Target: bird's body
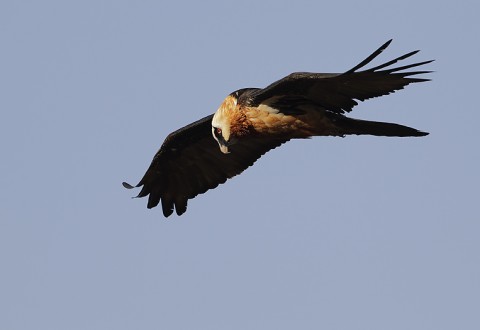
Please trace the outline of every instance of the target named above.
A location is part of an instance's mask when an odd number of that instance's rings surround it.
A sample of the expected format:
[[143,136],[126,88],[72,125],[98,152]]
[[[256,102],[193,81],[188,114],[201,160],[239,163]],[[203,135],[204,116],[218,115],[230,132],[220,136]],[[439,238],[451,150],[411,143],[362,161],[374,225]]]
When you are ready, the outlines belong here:
[[[258,106],[246,106],[238,103],[235,95],[239,92],[234,92],[226,98],[213,117],[212,124],[212,128],[222,128],[224,138],[229,141],[232,136],[236,139],[246,136],[271,136],[276,135],[284,137],[297,138],[304,138],[316,135],[340,135],[330,123],[324,110],[308,104],[298,105],[294,108],[290,108],[290,113],[281,112],[272,105],[266,104],[261,104]],[[243,95],[247,94],[251,94],[251,90],[246,90]]]
[[[404,72],[404,70],[432,62],[427,61],[390,69],[385,68],[418,52],[411,52],[379,66],[363,71],[358,71],[384,50],[389,45],[390,40],[358,65],[342,74],[294,73],[262,89],[256,88],[246,88],[235,91],[226,97],[214,115],[208,116],[169,135],[153,159],[152,163],[137,187],[144,186],[137,197],[149,196],[148,208],[155,207],[161,200],[164,216],[170,216],[174,209],[179,216],[186,211],[188,200],[224,182],[229,178],[239,174],[253,163],[266,152],[292,139],[316,136],[374,135],[379,136],[423,136],[428,134],[409,127],[397,124],[361,120],[346,117],[344,112],[350,112],[357,102],[391,93],[402,88],[410,83],[429,80],[410,76],[430,72],[424,71]],[[124,183],[126,188],[133,188],[130,184]]]

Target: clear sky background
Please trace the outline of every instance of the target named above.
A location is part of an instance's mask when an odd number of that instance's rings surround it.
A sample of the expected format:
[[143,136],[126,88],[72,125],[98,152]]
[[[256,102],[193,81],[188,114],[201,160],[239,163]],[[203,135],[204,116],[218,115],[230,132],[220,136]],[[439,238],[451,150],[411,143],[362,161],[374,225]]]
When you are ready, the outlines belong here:
[[[406,330],[480,329],[479,121],[478,97],[480,9],[477,1],[244,1],[1,1],[0,5],[0,147],[0,329],[32,329],[333,329]],[[294,71],[340,72],[351,68],[391,37],[395,41],[375,64],[421,48],[412,61],[436,59],[429,67],[433,82],[413,85],[392,95],[363,103],[352,111],[353,117],[402,123],[431,133],[428,137],[405,139],[370,137],[324,138],[291,142],[261,158],[256,165],[224,185],[190,201],[186,215],[164,219],[160,208],[146,210],[146,199],[131,199],[137,192],[123,189],[121,181],[137,183],[168,133],[215,111],[225,95],[241,87],[262,87]]]

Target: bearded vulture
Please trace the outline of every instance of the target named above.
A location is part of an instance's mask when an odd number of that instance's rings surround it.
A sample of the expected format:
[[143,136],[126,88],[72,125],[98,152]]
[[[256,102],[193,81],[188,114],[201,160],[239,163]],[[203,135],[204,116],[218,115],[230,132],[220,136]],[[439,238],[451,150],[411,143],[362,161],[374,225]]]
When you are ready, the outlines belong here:
[[[389,40],[359,64],[344,73],[313,73],[303,72],[293,73],[273,83],[265,88],[245,88],[237,90],[226,97],[214,115],[209,115],[168,135],[145,174],[136,187],[142,187],[137,197],[145,197],[149,194],[147,208],[153,208],[161,202],[164,216],[169,217],[175,209],[177,215],[181,215],[187,210],[187,201],[241,173],[267,152],[292,139],[307,138],[314,136],[326,136],[367,135],[394,137],[419,137],[429,134],[400,124],[355,119],[344,116],[360,101],[389,94],[401,89],[411,83],[421,82],[431,80],[415,76],[428,73],[432,71],[404,71],[433,61],[426,61],[395,67],[391,65],[415,55],[418,50],[406,54],[373,68],[360,70],[386,49],[392,40]],[[128,189],[135,188],[124,181],[123,186]]]

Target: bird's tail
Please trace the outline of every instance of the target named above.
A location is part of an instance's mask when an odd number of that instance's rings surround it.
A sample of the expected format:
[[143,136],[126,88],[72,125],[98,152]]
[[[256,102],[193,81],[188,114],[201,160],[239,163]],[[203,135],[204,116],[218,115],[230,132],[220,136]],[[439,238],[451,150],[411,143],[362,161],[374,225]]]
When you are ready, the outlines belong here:
[[377,136],[400,137],[416,137],[428,135],[430,133],[425,132],[409,127],[393,123],[379,122],[355,119],[341,116],[334,119],[334,121],[337,127],[346,135],[372,135]]

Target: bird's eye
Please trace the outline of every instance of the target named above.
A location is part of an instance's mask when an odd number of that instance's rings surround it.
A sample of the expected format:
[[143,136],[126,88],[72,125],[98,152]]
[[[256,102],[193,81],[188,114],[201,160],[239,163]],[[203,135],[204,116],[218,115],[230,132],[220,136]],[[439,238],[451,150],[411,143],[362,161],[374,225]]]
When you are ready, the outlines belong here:
[[222,134],[222,129],[217,127],[214,127],[214,132],[217,137],[221,136]]

